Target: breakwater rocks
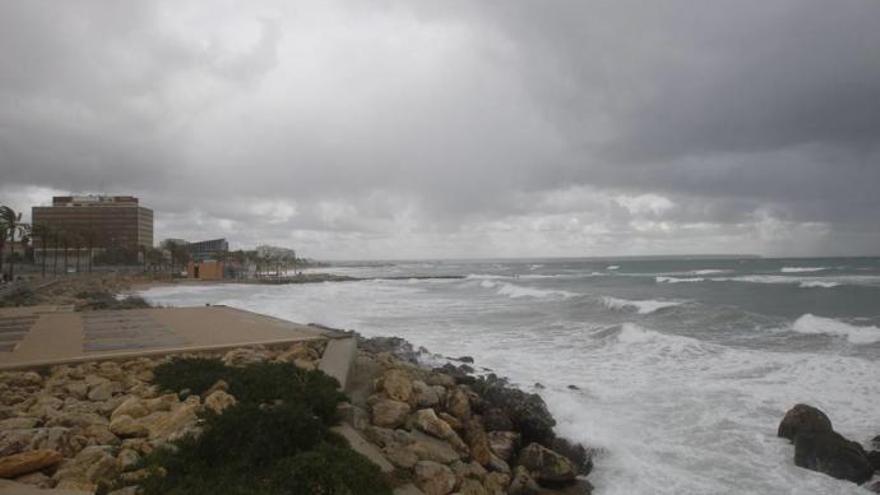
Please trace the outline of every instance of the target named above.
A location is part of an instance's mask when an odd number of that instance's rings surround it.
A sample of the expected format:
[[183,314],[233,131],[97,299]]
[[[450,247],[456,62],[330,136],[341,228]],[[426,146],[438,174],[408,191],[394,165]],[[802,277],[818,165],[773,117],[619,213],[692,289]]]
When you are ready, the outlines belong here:
[[[128,484],[118,494],[138,494],[137,483],[149,474],[139,467],[141,460],[159,447],[191,433],[198,433],[203,415],[208,412],[219,413],[237,402],[221,382],[199,395],[187,393],[163,393],[154,383],[154,369],[172,358],[166,357],[130,359],[55,366],[34,371],[0,372],[0,477],[41,488],[61,488],[102,493],[111,485]],[[225,352],[204,352],[185,356],[219,358],[230,367],[268,361],[293,363],[299,368],[316,369],[326,342],[317,341],[269,348],[259,347],[238,348]]]
[[[430,369],[419,365],[419,358],[430,354],[424,349],[416,349],[402,338],[360,339],[354,372],[350,421],[366,438],[379,447],[384,455],[397,469],[399,478],[411,482],[426,495],[469,494],[539,494],[563,490],[567,493],[591,493],[592,487],[584,478],[592,468],[591,453],[582,446],[556,436],[553,429],[556,423],[540,396],[526,393],[513,387],[505,380],[492,375],[477,377],[469,373],[474,369],[467,364]],[[474,361],[466,357],[461,362]]]
[[[880,437],[875,437],[873,447],[878,450],[867,452],[860,443],[849,440],[833,430],[832,423],[826,414],[813,406],[798,403],[786,413],[778,428],[778,436],[790,440],[795,446],[794,462],[797,466],[820,472],[839,479],[843,479],[862,484],[868,481],[880,467]],[[871,487],[876,492],[880,492],[880,482]]]

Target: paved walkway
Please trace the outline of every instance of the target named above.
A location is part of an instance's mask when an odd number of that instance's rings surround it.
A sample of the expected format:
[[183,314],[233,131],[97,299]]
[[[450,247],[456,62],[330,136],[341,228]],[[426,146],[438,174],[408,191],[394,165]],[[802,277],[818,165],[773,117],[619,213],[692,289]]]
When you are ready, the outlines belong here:
[[223,306],[180,308],[158,308],[114,311],[74,312],[67,306],[34,306],[17,308],[0,308],[0,369],[6,369],[131,356],[229,348],[245,345],[270,344],[335,337],[331,332],[255,313]]

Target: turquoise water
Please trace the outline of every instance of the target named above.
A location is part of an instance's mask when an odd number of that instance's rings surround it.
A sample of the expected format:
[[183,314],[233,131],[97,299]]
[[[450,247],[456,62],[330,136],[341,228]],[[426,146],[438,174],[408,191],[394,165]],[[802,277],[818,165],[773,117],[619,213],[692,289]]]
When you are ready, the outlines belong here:
[[[854,485],[793,467],[791,447],[775,437],[775,429],[786,409],[797,402],[809,402],[827,411],[839,432],[863,442],[880,433],[880,258],[817,258],[805,259],[523,260],[393,262],[373,265],[349,264],[329,269],[336,273],[368,277],[405,277],[392,280],[279,286],[234,285],[156,288],[144,293],[150,300],[169,305],[228,304],[289,319],[355,329],[367,335],[399,335],[444,355],[473,355],[479,365],[509,376],[526,389],[539,381],[547,388],[540,390],[560,422],[559,431],[603,450],[592,478],[600,493],[863,493]],[[424,280],[405,278],[430,275],[457,275],[465,278]]]

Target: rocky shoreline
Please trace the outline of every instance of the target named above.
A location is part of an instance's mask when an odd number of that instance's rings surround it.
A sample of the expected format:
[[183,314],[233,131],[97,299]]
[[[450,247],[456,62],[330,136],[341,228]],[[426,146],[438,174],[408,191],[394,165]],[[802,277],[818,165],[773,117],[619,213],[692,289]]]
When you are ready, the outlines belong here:
[[[554,421],[540,396],[519,391],[494,375],[476,378],[467,364],[430,369],[417,363],[426,353],[397,338],[359,339],[359,349],[351,372],[349,402],[340,406],[340,416],[356,436],[371,444],[374,462],[387,466],[386,475],[397,493],[436,495],[460,494],[479,495],[558,493],[584,494],[593,490],[585,478],[593,466],[590,451],[553,434]],[[198,434],[205,414],[220,413],[237,401],[220,382],[200,395],[162,390],[154,382],[153,370],[174,358],[167,356],[104,361],[0,373],[0,478],[37,488],[79,490],[85,493],[140,494],[139,482],[149,476],[141,462],[154,451],[188,435]],[[288,362],[303,370],[317,369],[325,341],[270,348],[250,345],[221,353],[211,352],[182,355],[218,359],[231,367],[263,362]]]
[[378,446],[391,463],[426,494],[503,494],[523,495],[561,491],[573,494],[591,493],[592,487],[585,478],[592,470],[592,452],[582,446],[555,435],[553,429],[556,423],[540,396],[523,392],[497,376],[475,377],[469,364],[454,365],[449,364],[433,369],[420,365],[421,359],[432,355],[425,349],[416,349],[402,338],[366,338],[359,337],[359,351],[354,370],[357,379],[352,387],[350,421],[365,437]]

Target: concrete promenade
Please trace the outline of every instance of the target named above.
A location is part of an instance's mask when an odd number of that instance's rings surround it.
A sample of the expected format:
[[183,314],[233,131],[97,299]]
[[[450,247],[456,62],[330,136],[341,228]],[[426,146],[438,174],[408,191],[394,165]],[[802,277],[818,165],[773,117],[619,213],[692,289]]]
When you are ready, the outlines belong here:
[[298,341],[339,337],[336,333],[317,327],[307,326],[259,314],[223,306],[179,308],[159,308],[84,312],[78,313],[65,306],[33,306],[14,308],[0,308],[0,370],[136,356],[222,349],[257,344],[271,345]]

